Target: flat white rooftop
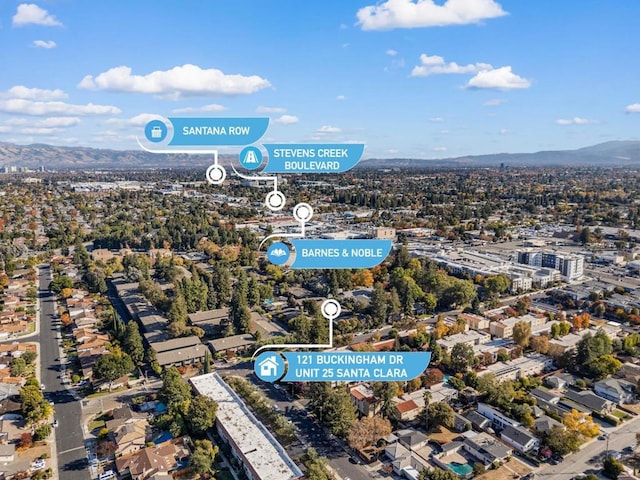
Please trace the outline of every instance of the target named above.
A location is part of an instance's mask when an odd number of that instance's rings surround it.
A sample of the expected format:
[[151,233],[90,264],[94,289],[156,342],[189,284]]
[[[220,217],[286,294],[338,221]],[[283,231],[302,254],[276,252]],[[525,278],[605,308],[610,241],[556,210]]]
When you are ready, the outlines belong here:
[[252,468],[258,474],[258,479],[269,480],[289,480],[298,478],[304,475],[298,466],[293,462],[284,449],[265,427],[248,409],[244,403],[238,396],[222,379],[217,373],[211,373],[190,378],[191,382],[199,394],[206,395],[218,403],[217,418]]

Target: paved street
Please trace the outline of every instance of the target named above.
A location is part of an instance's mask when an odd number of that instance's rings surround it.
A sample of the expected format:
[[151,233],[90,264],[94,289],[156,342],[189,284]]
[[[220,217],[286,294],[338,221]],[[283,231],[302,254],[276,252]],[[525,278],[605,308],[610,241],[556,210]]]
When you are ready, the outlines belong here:
[[[564,461],[557,465],[546,465],[536,472],[536,478],[554,480],[569,480],[574,476],[582,473],[589,472],[597,473],[600,469],[601,463],[589,461],[593,459],[602,459],[602,454],[607,450],[607,441],[594,439],[586,445],[577,453],[568,456]],[[631,420],[626,422],[616,429],[606,429],[609,433],[608,450],[621,452],[625,447],[636,443],[636,433],[640,433],[640,415]]]
[[60,379],[59,344],[57,337],[58,329],[54,324],[52,316],[55,312],[55,295],[49,292],[48,288],[51,280],[51,272],[49,266],[40,268],[39,284],[40,306],[40,335],[29,340],[40,342],[41,381],[46,387],[45,392],[55,401],[56,419],[60,423],[56,431],[56,443],[58,459],[59,478],[65,480],[86,480],[90,478],[85,452],[83,435],[80,422],[81,414],[80,404],[62,384]]

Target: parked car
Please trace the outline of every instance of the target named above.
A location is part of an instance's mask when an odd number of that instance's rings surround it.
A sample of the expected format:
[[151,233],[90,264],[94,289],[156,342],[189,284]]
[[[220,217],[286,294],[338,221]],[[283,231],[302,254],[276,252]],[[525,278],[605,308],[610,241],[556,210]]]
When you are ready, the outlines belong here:
[[32,463],[31,467],[33,470],[37,470],[44,469],[46,466],[46,461],[43,459],[37,459]]

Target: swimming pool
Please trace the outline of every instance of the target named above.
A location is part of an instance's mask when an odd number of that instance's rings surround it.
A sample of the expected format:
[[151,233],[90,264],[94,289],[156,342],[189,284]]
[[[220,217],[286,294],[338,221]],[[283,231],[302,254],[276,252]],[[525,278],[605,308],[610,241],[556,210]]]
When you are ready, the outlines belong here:
[[458,475],[462,476],[466,476],[473,472],[473,467],[470,463],[466,463],[462,464],[457,462],[452,462],[448,464],[448,468]]

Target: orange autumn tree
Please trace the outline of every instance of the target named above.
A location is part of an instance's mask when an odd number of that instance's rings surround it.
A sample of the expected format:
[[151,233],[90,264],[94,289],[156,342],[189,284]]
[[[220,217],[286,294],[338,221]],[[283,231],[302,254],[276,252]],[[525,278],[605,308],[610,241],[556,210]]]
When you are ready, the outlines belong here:
[[589,328],[591,321],[591,317],[588,312],[584,312],[584,313],[573,316],[572,323],[573,327],[577,330],[581,330]]

